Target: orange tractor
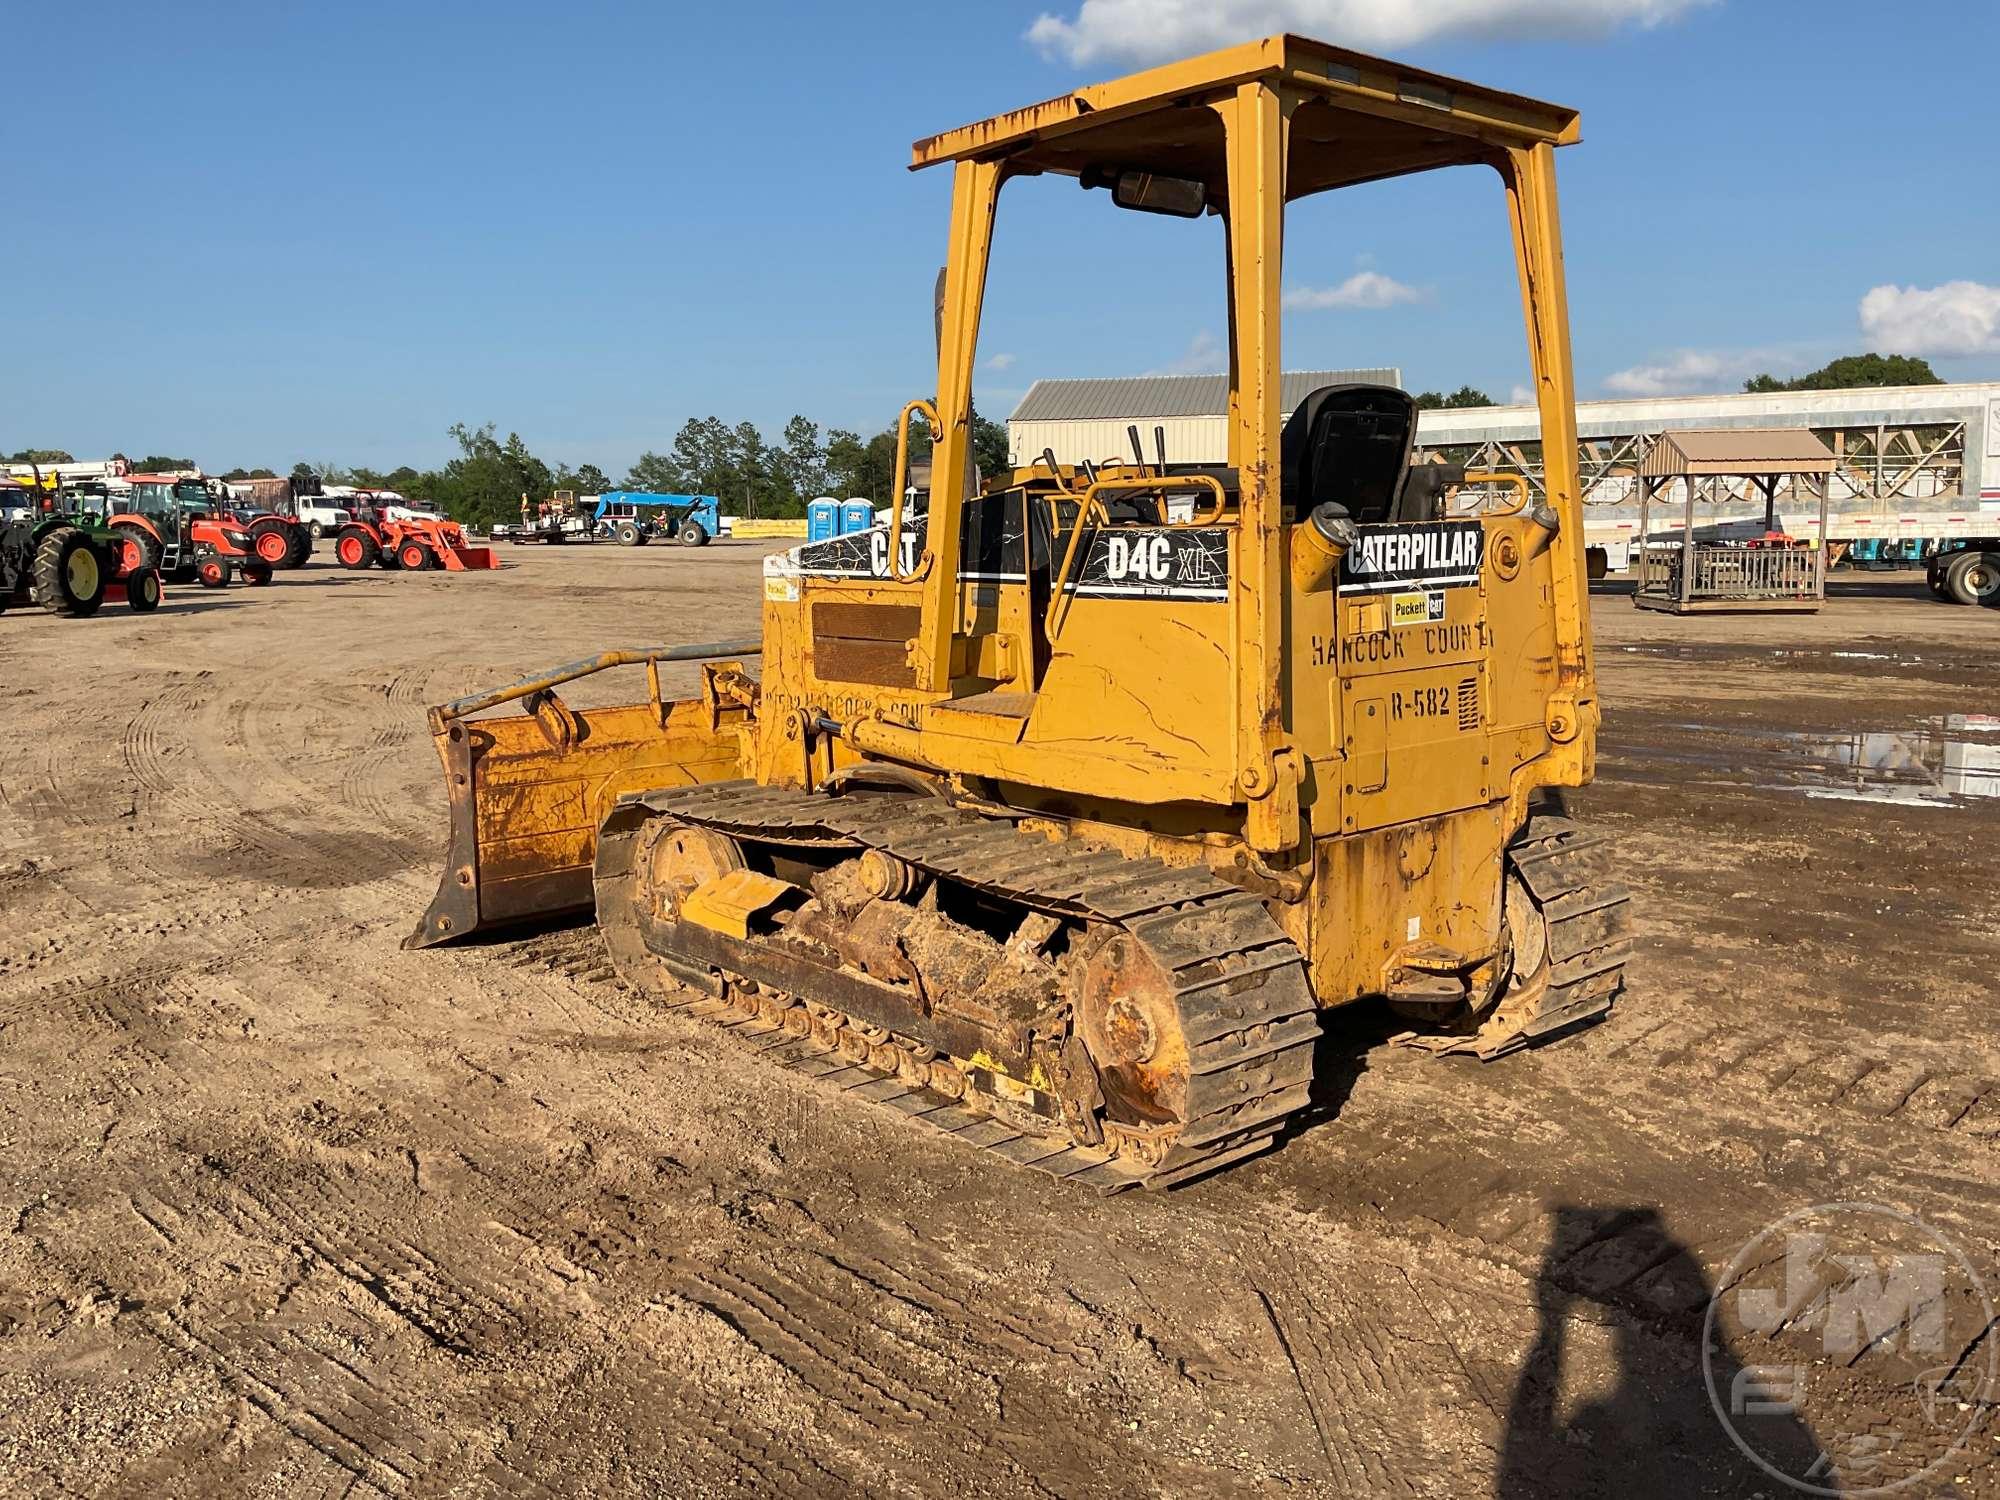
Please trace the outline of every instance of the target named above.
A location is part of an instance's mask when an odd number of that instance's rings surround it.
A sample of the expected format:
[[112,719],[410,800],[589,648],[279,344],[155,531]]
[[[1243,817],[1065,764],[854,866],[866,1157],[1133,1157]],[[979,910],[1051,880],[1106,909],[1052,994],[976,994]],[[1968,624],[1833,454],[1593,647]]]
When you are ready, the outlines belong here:
[[274,568],[295,568],[303,566],[313,551],[312,538],[308,527],[296,518],[268,511],[246,512],[232,507],[215,511],[216,518],[237,526],[248,534],[256,558]]
[[416,572],[432,570],[464,571],[493,569],[499,566],[491,548],[468,546],[460,525],[439,516],[391,511],[359,511],[336,533],[334,553],[342,567],[359,571],[374,566]]
[[239,573],[245,585],[260,586],[270,583],[274,566],[260,554],[257,539],[214,501],[202,479],[163,474],[136,474],[125,477],[130,493],[106,496],[106,524],[127,541],[127,551],[141,555],[134,561],[157,568],[163,578],[215,588],[225,587]]

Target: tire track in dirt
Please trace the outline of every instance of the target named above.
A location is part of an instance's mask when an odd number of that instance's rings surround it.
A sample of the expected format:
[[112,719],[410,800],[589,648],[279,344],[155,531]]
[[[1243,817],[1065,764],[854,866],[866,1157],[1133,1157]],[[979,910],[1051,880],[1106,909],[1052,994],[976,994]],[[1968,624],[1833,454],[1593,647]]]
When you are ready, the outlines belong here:
[[[379,831],[386,827],[418,831],[423,824],[419,814],[429,811],[390,787],[385,775],[395,756],[417,736],[408,728],[388,727],[377,732],[365,748],[349,754],[337,780],[337,804],[349,811],[348,819],[359,827]],[[446,839],[443,828],[432,830],[433,840],[441,852]]]
[[[213,674],[202,672],[143,701],[126,726],[121,744],[136,775],[158,797],[157,819],[190,830],[188,864],[249,881],[263,875],[294,887],[355,887],[406,875],[418,854],[412,845],[391,839],[357,839],[334,833],[302,833],[281,828],[270,814],[241,806],[243,775],[220,773],[213,762],[231,747],[245,744],[241,716],[247,706],[206,692]],[[196,738],[225,747],[214,755],[190,755],[188,739],[174,731],[172,719],[192,717]],[[188,870],[158,871],[165,878],[185,879]]]
[[[235,700],[230,710],[257,765],[290,788],[293,802],[319,818],[370,838],[418,830],[424,821],[409,797],[390,785],[384,774],[399,752],[426,732],[421,712],[410,709],[397,687],[413,673],[403,673],[386,685],[362,687],[301,681],[296,698],[260,693]],[[428,677],[430,668],[415,673],[419,681]],[[300,742],[296,750],[285,742],[292,737]],[[326,711],[337,703],[338,714]]]
[[2000,1079],[1953,1063],[1945,1049],[1914,1043],[1890,1047],[1882,1037],[1848,1038],[1821,1032],[1805,1036],[1795,1027],[1719,1019],[1709,1014],[1691,1012],[1665,1018],[1639,1035],[1610,1044],[1606,1058],[1642,1062],[1651,1075],[1672,1078],[1692,1096],[1718,1092],[1745,1100],[1780,1101],[1810,1110],[1836,1110],[1862,1120],[1982,1141],[2000,1134],[1981,1102],[2000,1090]]
[[396,1424],[400,1412],[388,1411],[385,1420],[351,1421],[352,1411],[325,1409],[334,1405],[298,1389],[304,1368],[282,1360],[252,1368],[229,1343],[166,1313],[152,1318],[154,1334],[170,1348],[215,1369],[233,1390],[301,1444],[348,1476],[348,1494],[356,1484],[386,1496],[406,1493],[422,1468],[398,1447]]

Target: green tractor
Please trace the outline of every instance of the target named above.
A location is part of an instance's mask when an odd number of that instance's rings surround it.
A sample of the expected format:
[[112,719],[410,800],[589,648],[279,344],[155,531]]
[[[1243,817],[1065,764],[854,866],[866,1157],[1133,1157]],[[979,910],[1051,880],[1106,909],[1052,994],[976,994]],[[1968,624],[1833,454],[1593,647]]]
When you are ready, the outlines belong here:
[[106,602],[122,599],[135,613],[156,610],[162,595],[158,572],[137,549],[88,514],[66,514],[43,508],[46,500],[38,489],[15,486],[0,489],[0,612],[14,604],[33,603],[53,613],[81,617],[93,614]]

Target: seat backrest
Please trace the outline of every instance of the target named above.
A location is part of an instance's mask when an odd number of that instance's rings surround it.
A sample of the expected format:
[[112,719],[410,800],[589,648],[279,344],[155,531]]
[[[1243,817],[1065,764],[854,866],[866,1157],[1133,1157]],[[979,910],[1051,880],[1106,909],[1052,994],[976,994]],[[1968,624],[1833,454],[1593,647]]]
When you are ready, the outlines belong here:
[[1287,517],[1296,520],[1327,501],[1343,505],[1358,524],[1390,520],[1408,470],[1416,425],[1416,403],[1408,393],[1392,387],[1344,383],[1320,388],[1308,394],[1289,418],[1281,437],[1282,499]]

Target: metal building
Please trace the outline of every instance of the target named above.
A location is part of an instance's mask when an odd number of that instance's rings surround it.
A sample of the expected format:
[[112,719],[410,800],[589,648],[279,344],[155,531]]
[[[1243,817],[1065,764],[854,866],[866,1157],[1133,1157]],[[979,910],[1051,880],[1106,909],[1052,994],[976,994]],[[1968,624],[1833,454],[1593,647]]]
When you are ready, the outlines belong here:
[[[1138,424],[1148,459],[1154,458],[1155,428],[1163,428],[1168,462],[1221,463],[1227,460],[1226,374],[1087,379],[1047,379],[1035,381],[1009,419],[1010,462],[1025,467],[1050,448],[1061,463],[1132,457],[1127,427]],[[1365,369],[1284,373],[1279,398],[1287,416],[1310,391],[1329,384],[1356,383],[1401,386],[1400,368]]]
[[[1579,462],[1589,538],[1602,544],[1635,539],[1639,529],[1638,476],[1646,456],[1665,434],[1684,430],[1807,428],[1833,452],[1837,465],[1828,480],[1827,537],[1840,542],[1892,542],[1990,535],[2000,528],[2000,382],[1588,401],[1577,403]],[[1420,414],[1417,443],[1422,454],[1522,474],[1536,492],[1542,485],[1539,413],[1531,406],[1429,410]],[[1739,480],[1711,513],[1711,526],[1761,531],[1766,499]],[[1818,538],[1818,494],[1780,491],[1778,523],[1795,537]]]

